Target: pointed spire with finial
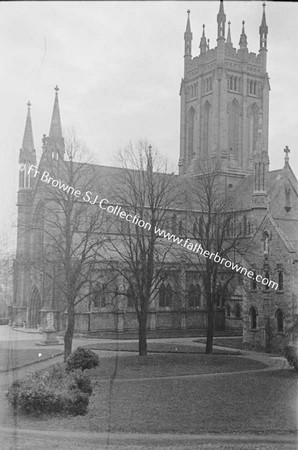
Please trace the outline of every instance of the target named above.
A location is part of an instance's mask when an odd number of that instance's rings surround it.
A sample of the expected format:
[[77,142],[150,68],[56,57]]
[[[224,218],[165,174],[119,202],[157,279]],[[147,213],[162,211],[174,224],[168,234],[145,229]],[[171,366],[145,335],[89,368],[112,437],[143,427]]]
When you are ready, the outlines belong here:
[[185,47],[185,51],[184,56],[186,56],[191,57],[192,53],[192,35],[190,23],[190,11],[188,8],[187,13],[187,19],[186,30],[184,34]]
[[225,39],[225,28],[226,16],[224,12],[224,9],[223,0],[220,0],[220,6],[218,16],[217,14],[218,32],[217,39]]
[[22,149],[25,151],[34,151],[34,146],[33,135],[31,119],[31,104],[29,100],[27,103],[28,110],[27,111],[27,115],[25,128],[23,140],[22,145]]
[[47,138],[43,139],[43,149],[47,154],[51,156],[51,158],[56,160],[63,159],[65,151],[64,139],[62,133],[62,129],[61,122],[59,105],[58,96],[59,89],[56,84],[55,91],[55,97],[53,110],[50,128],[49,135]]
[[260,41],[260,50],[265,49],[267,49],[267,43],[268,27],[266,21],[266,16],[265,9],[266,5],[267,4],[263,3],[263,12],[261,26],[259,27]]
[[203,25],[203,28],[202,35],[199,48],[200,48],[200,54],[202,54],[206,53],[206,52],[208,48],[207,41],[205,35],[205,25]]
[[52,117],[49,134],[49,138],[56,140],[62,138],[62,129],[61,122],[59,105],[58,96],[59,89],[57,85],[54,89],[55,91],[55,98],[53,112]]
[[227,39],[226,43],[231,46],[232,46],[231,35],[230,24],[231,26],[231,21],[229,21],[228,24],[228,28]]
[[240,49],[247,49],[247,37],[245,33],[245,22],[243,19],[242,24],[242,32],[240,36],[240,40],[239,43]]

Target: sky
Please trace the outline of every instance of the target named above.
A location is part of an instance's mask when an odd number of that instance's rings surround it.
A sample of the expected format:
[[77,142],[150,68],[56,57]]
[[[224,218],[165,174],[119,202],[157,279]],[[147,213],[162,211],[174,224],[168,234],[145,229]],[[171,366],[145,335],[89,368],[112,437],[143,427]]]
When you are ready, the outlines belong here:
[[[2,61],[0,73],[0,89],[2,104],[0,111],[0,153],[1,207],[0,236],[4,234],[11,238],[15,235],[18,168],[18,156],[23,137],[27,108],[26,103],[30,99],[35,148],[40,156],[42,134],[48,134],[54,99],[54,87],[58,83],[61,119],[64,132],[73,128],[85,142],[99,164],[114,165],[116,152],[130,141],[146,138],[177,167],[179,155],[180,84],[183,73],[184,34],[188,7],[191,11],[191,24],[193,35],[193,57],[199,53],[199,43],[204,23],[211,48],[216,47],[218,1],[94,2],[24,2],[0,2],[0,57]],[[297,81],[298,59],[298,4],[291,2],[267,2],[266,13],[269,30],[268,39],[268,70],[271,88],[270,96],[269,141],[270,170],[281,168],[284,163],[284,146],[290,146],[290,165],[298,175],[298,114],[298,85]],[[249,51],[257,53],[259,49],[259,28],[262,16],[262,1],[224,1],[226,19],[231,21],[232,42],[237,49],[243,21],[244,19]]]

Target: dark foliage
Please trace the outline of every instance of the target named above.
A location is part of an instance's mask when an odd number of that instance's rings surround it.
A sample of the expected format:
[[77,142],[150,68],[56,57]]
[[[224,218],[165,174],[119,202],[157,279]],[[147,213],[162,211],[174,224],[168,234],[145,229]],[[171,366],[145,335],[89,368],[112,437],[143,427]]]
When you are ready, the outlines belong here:
[[296,371],[298,371],[298,352],[296,347],[289,345],[285,347],[284,353],[285,357],[291,366],[293,366]]
[[66,371],[69,372],[73,371],[77,369],[81,369],[82,371],[96,367],[99,365],[99,358],[92,350],[86,349],[82,347],[78,347],[66,360]]
[[83,415],[87,413],[90,395],[92,394],[92,388],[91,381],[87,374],[79,370],[67,373],[63,367],[58,366],[43,372],[38,372],[28,375],[24,380],[14,382],[11,386],[8,391],[7,397],[15,412],[18,411],[28,414],[35,415],[58,413],[74,415]]

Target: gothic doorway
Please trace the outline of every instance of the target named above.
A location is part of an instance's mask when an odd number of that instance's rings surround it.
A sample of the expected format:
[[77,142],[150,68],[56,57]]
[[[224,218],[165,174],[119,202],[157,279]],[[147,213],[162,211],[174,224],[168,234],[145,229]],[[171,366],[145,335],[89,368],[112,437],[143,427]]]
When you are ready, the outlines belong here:
[[37,328],[40,323],[40,310],[42,306],[41,303],[41,299],[40,294],[37,288],[35,287],[32,292],[31,295],[29,307],[28,318],[28,327],[31,328]]

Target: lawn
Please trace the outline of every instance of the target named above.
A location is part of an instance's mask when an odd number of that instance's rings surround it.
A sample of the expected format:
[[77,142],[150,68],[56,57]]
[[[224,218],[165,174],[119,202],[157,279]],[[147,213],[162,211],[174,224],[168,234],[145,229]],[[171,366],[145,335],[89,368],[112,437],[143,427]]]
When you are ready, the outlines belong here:
[[0,373],[4,372],[29,365],[33,363],[52,358],[63,353],[63,346],[57,348],[41,346],[36,346],[35,348],[31,348],[13,347],[11,346],[7,348],[0,348]]
[[[77,417],[38,417],[33,418],[18,416],[17,421],[19,427],[49,430],[66,430],[108,432],[163,433],[293,433],[296,431],[296,394],[298,386],[298,377],[293,370],[273,371],[257,371],[267,366],[240,356],[185,354],[151,354],[144,358],[135,355],[101,359],[99,368],[90,370],[90,374],[95,385],[87,416]],[[13,417],[6,412],[3,425],[12,425]],[[181,375],[194,375],[189,377],[181,377]]]

